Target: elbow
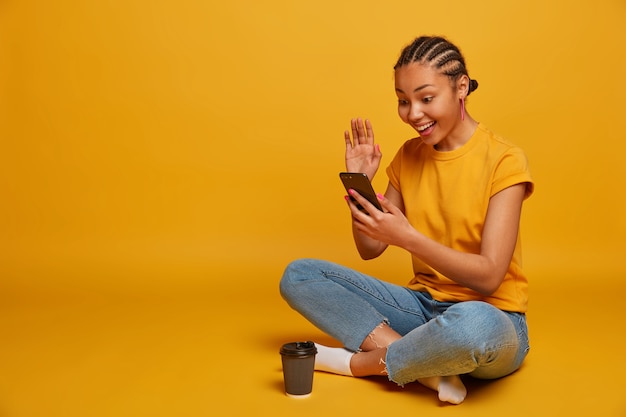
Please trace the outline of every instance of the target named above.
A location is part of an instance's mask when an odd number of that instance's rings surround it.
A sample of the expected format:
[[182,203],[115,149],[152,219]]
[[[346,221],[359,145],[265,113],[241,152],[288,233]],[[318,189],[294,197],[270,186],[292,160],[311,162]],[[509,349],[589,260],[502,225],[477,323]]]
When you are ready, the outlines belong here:
[[481,286],[481,288],[474,289],[482,295],[487,297],[493,295],[493,293],[495,293],[499,286]]
[[494,294],[500,287],[505,277],[505,273],[496,273],[492,274],[489,274],[481,283],[475,290],[484,296],[490,296]]
[[386,247],[386,246],[379,247],[375,248],[367,247],[361,247],[357,246],[357,249],[361,259],[365,260],[369,260],[374,259],[378,257],[385,251]]
[[380,253],[371,252],[359,251],[359,254],[362,260],[369,260],[377,258],[380,254]]

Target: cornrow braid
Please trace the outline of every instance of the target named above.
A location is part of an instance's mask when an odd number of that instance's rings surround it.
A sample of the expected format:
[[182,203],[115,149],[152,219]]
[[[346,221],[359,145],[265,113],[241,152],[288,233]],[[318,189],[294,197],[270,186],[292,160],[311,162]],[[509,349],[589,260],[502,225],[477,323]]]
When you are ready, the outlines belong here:
[[[421,36],[417,38],[410,44],[404,48],[397,62],[394,67],[395,70],[403,66],[414,62],[425,65],[428,64],[440,71],[454,81],[463,75],[467,75],[469,77],[464,58],[458,48],[446,39],[442,37]],[[478,88],[478,82],[470,78],[468,93],[469,94]]]

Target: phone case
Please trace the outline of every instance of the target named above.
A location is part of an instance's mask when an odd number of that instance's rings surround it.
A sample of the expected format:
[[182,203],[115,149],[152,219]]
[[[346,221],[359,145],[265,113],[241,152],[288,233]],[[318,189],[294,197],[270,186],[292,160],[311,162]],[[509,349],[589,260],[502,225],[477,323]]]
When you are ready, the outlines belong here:
[[[346,190],[353,189],[366,199],[379,210],[383,211],[378,199],[369,179],[365,173],[341,172],[340,174],[340,178]],[[351,197],[350,197],[357,206],[358,209],[366,213],[368,212]]]

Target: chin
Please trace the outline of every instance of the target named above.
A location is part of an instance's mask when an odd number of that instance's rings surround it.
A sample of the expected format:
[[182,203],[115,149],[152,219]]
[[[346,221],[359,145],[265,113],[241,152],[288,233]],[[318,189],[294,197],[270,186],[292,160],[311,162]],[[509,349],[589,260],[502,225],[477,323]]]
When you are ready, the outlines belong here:
[[439,141],[431,136],[425,136],[427,137],[420,136],[422,142],[430,146],[436,146],[439,142]]

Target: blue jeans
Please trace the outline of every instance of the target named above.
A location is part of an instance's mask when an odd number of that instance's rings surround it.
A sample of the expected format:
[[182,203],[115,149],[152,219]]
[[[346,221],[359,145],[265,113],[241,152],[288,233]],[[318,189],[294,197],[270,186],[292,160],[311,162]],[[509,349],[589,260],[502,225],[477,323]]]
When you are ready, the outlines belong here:
[[288,304],[320,329],[340,341],[349,350],[358,351],[365,338],[381,323],[386,323],[403,337],[390,345],[387,350],[386,363],[389,379],[401,385],[426,377],[468,374],[477,378],[490,379],[497,378],[510,374],[519,368],[529,349],[525,314],[503,311],[485,302],[471,301],[454,303],[436,301],[428,293],[411,290],[405,287],[385,282],[339,265],[324,261],[309,259],[300,259],[288,265],[280,283],[281,294]]

